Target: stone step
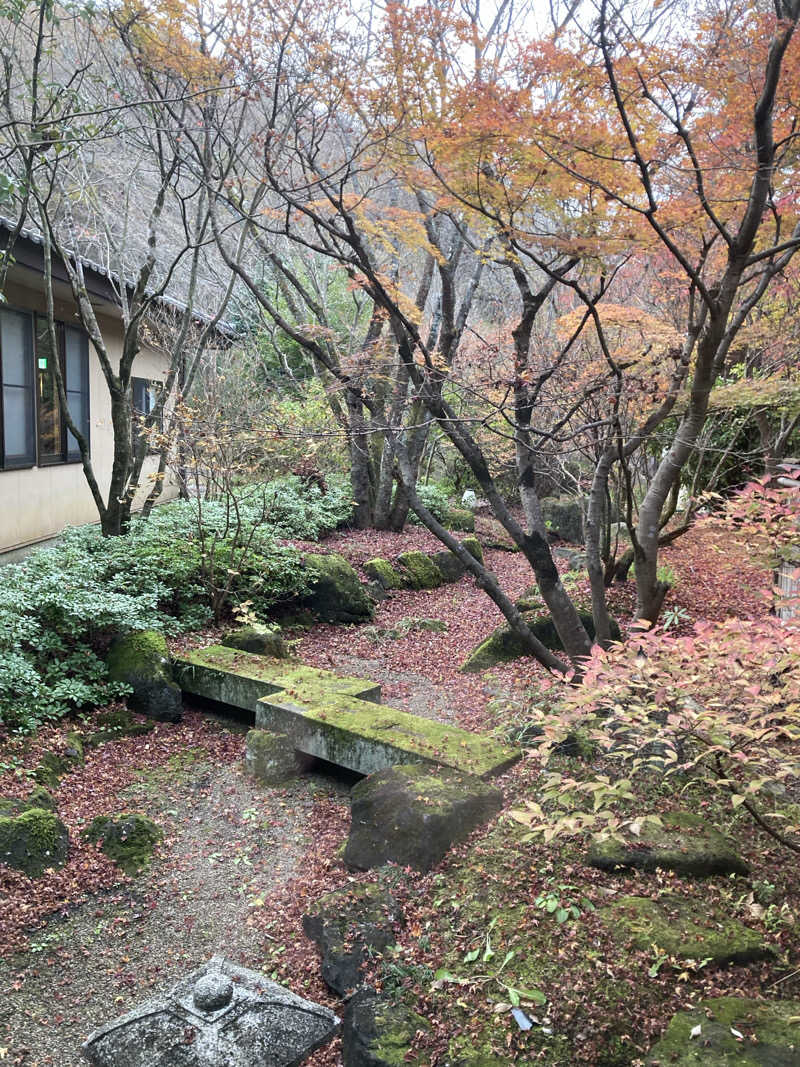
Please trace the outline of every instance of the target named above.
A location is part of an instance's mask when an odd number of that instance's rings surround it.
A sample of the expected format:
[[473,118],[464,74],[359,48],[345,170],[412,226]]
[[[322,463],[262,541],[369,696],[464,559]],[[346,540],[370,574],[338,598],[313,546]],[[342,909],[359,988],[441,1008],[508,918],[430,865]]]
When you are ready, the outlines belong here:
[[327,671],[217,646],[174,658],[175,679],[184,692],[255,712],[255,726],[287,734],[298,751],[365,775],[398,763],[421,762],[445,765],[483,778],[501,772],[520,758],[519,750],[473,733],[380,704],[380,686],[361,679],[343,678]]

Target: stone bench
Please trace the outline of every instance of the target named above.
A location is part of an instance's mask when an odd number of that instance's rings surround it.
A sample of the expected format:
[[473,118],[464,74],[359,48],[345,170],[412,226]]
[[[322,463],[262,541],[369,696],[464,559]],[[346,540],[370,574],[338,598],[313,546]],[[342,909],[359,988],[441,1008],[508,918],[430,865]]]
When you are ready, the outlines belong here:
[[380,686],[365,680],[343,677],[328,671],[219,646],[214,646],[174,658],[174,676],[183,692],[254,712],[256,727],[287,734],[298,751],[365,775],[398,763],[423,762],[448,766],[481,777],[495,775],[519,760],[519,750],[480,735],[380,704]]

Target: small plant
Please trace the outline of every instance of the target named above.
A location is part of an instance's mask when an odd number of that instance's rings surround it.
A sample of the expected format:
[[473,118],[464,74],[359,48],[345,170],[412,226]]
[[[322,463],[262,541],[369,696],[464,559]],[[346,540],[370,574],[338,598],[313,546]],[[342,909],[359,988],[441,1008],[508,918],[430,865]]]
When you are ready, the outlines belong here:
[[562,924],[571,919],[579,919],[584,912],[590,912],[595,910],[591,901],[585,896],[576,896],[579,891],[579,887],[562,883],[540,894],[535,898],[534,904],[548,914],[553,915],[557,923]]
[[679,626],[683,623],[689,622],[690,618],[689,614],[683,607],[675,606],[670,606],[664,610],[662,617],[662,624],[665,631]]

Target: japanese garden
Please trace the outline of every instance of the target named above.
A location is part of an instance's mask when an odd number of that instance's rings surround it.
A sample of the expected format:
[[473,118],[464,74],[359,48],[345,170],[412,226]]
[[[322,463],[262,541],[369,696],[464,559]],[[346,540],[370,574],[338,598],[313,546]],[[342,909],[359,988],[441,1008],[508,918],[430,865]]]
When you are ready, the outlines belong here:
[[800,1067],[800,0],[426,0],[53,3],[5,0],[0,11],[0,1021],[0,1063],[16,1067],[501,1067],[505,1064],[614,1067]]

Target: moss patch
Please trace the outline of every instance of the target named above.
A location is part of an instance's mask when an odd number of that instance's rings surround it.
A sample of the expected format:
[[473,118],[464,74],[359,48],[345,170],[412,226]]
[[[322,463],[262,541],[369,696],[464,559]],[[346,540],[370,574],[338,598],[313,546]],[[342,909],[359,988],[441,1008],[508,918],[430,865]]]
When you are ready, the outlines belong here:
[[421,551],[411,551],[400,554],[397,558],[397,562],[410,587],[414,589],[433,589],[443,585],[443,576],[435,562]]
[[697,877],[733,874],[747,875],[748,868],[728,838],[708,825],[703,817],[687,812],[673,812],[662,816],[663,828],[649,829],[640,837],[630,837],[627,841],[593,839],[586,861],[591,865],[606,870],[629,868],[651,871],[659,868]]
[[[652,1048],[646,1060],[647,1066],[704,1067],[795,1067],[800,1063],[800,1001],[756,1001],[738,997],[723,997],[701,1001],[694,1010],[675,1014],[659,1043]],[[732,1028],[743,1035],[744,1040],[735,1038]],[[697,1035],[692,1037],[692,1031],[699,1027]]]
[[83,833],[84,838],[100,846],[101,850],[127,874],[132,876],[138,874],[148,863],[155,847],[163,835],[161,830],[150,818],[137,814],[122,813],[116,816],[97,816]]
[[132,709],[156,720],[174,722],[179,721],[182,715],[181,695],[172,678],[166,643],[164,635],[154,631],[141,631],[122,636],[116,640],[109,651],[106,662],[110,679],[130,685],[132,692],[127,701]]
[[16,816],[34,808],[46,811],[54,812],[57,807],[56,801],[48,790],[42,786],[36,786],[26,798],[0,798],[0,815],[8,818]]
[[85,746],[90,748],[122,738],[145,735],[153,729],[155,724],[152,720],[137,720],[127,709],[120,709],[101,714],[97,719],[96,724],[98,728],[85,738]]
[[483,550],[479,540],[475,537],[466,537],[468,538],[463,538],[461,543],[466,550],[480,563],[484,562]]
[[[461,670],[465,673],[472,673],[488,669],[504,662],[509,662],[529,654],[518,637],[507,624],[495,630],[492,634],[477,646],[463,664]],[[532,633],[546,647],[554,651],[562,651],[563,647],[554,624],[550,616],[539,611],[522,613]],[[592,615],[588,612],[580,612],[580,618],[590,637],[594,637],[595,630]],[[622,635],[617,622],[612,619],[611,634],[613,640],[619,640]]]
[[645,897],[623,896],[599,911],[598,916],[610,929],[615,941],[646,951],[655,945],[666,954],[679,959],[706,960],[713,966],[724,966],[731,963],[742,964],[770,958],[773,954],[759,933],[746,927],[737,919],[710,910],[702,900],[666,896],[657,901]]
[[405,584],[403,577],[398,573],[388,560],[378,557],[364,563],[363,568],[369,579],[377,582],[384,590],[390,590],[403,588]]
[[374,607],[354,568],[339,554],[328,555],[306,555],[304,563],[309,579],[310,590],[303,598],[303,602],[321,621],[334,622],[358,622],[372,618]]
[[56,751],[50,751],[43,753],[37,766],[34,771],[34,778],[40,785],[53,789],[57,788],[61,777],[84,763],[84,747],[82,735],[76,732],[70,732],[65,737],[63,746]]
[[41,876],[47,869],[63,867],[67,858],[69,843],[67,828],[52,812],[38,808],[32,808],[15,817],[0,817],[0,862],[20,870],[32,878]]
[[258,624],[253,624],[228,633],[222,641],[223,646],[280,659],[287,658],[288,652],[280,631]]
[[451,530],[455,531],[474,532],[475,528],[475,519],[474,514],[471,510],[455,508],[450,510],[447,514],[445,521],[445,525]]

